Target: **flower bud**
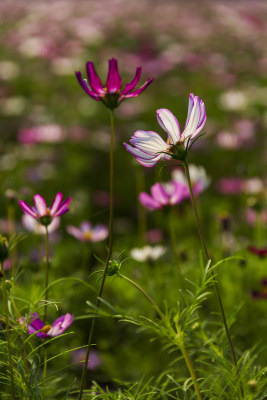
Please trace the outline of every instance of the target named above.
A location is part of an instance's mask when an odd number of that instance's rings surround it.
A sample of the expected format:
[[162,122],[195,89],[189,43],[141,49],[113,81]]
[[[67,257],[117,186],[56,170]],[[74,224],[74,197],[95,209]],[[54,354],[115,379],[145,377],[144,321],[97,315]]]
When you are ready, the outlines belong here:
[[13,284],[12,283],[10,280],[6,280],[5,282],[5,286],[6,290],[10,291],[8,290],[12,289]]
[[9,254],[9,246],[8,241],[5,236],[0,235],[0,262],[3,262],[8,258]]
[[110,260],[109,263],[107,270],[107,276],[112,276],[119,272],[121,265],[117,260]]

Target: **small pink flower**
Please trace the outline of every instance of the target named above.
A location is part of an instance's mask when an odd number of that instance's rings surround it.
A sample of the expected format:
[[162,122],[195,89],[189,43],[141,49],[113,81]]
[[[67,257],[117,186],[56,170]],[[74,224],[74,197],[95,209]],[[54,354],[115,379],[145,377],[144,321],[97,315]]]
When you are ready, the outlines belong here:
[[38,318],[38,314],[34,313],[29,319],[25,317],[19,318],[20,324],[26,327],[28,331],[28,334],[32,334],[36,333],[36,337],[37,336],[41,338],[54,337],[61,335],[72,323],[74,319],[74,316],[68,313],[56,319],[52,325],[46,325],[43,321]]
[[57,217],[65,213],[69,210],[68,206],[71,200],[70,196],[66,200],[62,201],[63,197],[62,193],[57,193],[51,207],[47,207],[46,202],[43,197],[37,194],[33,197],[35,205],[34,207],[30,206],[29,204],[21,200],[20,199],[19,204],[24,212],[40,222],[42,225],[47,226],[52,222],[53,218]]
[[[87,365],[87,369],[92,370],[96,370],[102,363],[102,361],[97,351],[93,349],[90,352],[90,358]],[[79,366],[83,367],[86,356],[86,349],[78,349],[72,353],[72,359],[74,363],[78,363]]]
[[80,228],[79,228],[72,226],[68,226],[67,229],[68,233],[75,237],[77,239],[84,242],[98,242],[103,240],[107,238],[109,234],[109,232],[108,228],[104,225],[99,224],[94,227],[87,221],[85,221],[81,223]]
[[88,81],[82,78],[81,72],[76,72],[77,79],[80,85],[85,92],[96,101],[102,101],[108,108],[113,109],[119,106],[122,101],[126,99],[138,96],[142,92],[150,85],[153,79],[149,79],[138,89],[134,89],[140,79],[142,69],[141,67],[137,67],[135,76],[131,82],[126,84],[124,88],[121,91],[122,81],[118,69],[117,60],[113,58],[109,60],[109,67],[107,79],[105,85],[102,84],[100,79],[95,70],[93,62],[87,62],[86,66],[86,70]]
[[187,190],[188,190],[186,185],[180,182],[172,181],[164,184],[156,183],[151,188],[151,195],[144,192],[141,192],[139,196],[139,200],[143,206],[147,208],[152,210],[161,209],[166,206],[172,206],[181,202],[187,195]]

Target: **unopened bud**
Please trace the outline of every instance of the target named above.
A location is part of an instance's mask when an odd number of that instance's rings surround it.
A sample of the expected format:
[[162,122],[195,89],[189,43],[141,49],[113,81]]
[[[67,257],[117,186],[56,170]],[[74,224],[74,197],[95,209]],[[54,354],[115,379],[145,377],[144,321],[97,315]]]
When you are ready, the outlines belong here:
[[118,272],[119,272],[121,265],[117,260],[110,260],[109,263],[107,270],[107,276],[112,276],[116,274]]
[[11,281],[10,280],[6,280],[5,282],[5,286],[6,290],[10,290],[12,287],[13,286]]
[[248,385],[253,388],[255,388],[258,384],[258,382],[254,379],[252,379],[248,381]]

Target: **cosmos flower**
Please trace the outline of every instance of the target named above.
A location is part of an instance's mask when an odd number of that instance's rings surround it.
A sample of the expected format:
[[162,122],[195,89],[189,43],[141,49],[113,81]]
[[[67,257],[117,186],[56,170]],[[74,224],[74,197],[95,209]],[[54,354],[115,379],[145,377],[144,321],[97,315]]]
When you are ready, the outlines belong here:
[[54,337],[61,335],[72,323],[74,319],[74,316],[68,313],[59,317],[54,321],[52,325],[46,325],[43,321],[38,318],[38,314],[34,313],[29,319],[25,317],[19,318],[19,323],[27,328],[28,334],[32,334],[36,333],[36,337],[37,336],[41,338]]
[[186,197],[187,193],[187,186],[183,183],[171,181],[171,182],[161,184],[156,182],[151,188],[151,195],[144,192],[141,192],[139,196],[139,200],[143,206],[147,208],[152,210],[161,209],[166,206],[172,206],[179,203]]
[[173,158],[182,161],[186,161],[187,154],[191,144],[193,144],[194,140],[199,134],[204,126],[206,121],[206,114],[204,102],[197,96],[195,96],[191,93],[189,97],[189,102],[188,113],[184,131],[181,133],[179,124],[175,116],[167,109],[161,109],[157,110],[157,117],[159,125],[167,132],[168,138],[166,143],[159,134],[152,131],[136,131],[130,141],[133,147],[126,143],[123,143],[129,152],[134,155],[137,161],[144,166],[148,167],[152,167],[161,159],[169,159]]
[[75,237],[77,239],[84,242],[96,242],[101,241],[107,238],[109,233],[109,232],[108,228],[104,225],[99,224],[94,227],[87,221],[85,221],[81,223],[80,228],[77,228],[73,226],[68,226],[67,229],[68,233]]
[[[46,233],[46,228],[37,221],[37,220],[33,218],[28,214],[24,214],[22,217],[22,223],[23,225],[28,231],[43,235]],[[48,227],[48,232],[51,233],[58,229],[58,228],[60,224],[60,217],[54,217],[52,221]]]
[[151,261],[155,261],[166,253],[166,248],[162,246],[158,245],[153,247],[148,245],[147,245],[142,248],[133,248],[130,252],[131,257],[135,260],[139,262]]
[[138,96],[142,92],[149,86],[153,79],[149,79],[138,89],[134,90],[140,78],[142,69],[141,67],[137,67],[135,76],[131,82],[126,84],[124,88],[121,91],[122,81],[118,69],[117,60],[113,58],[109,60],[109,69],[106,84],[103,86],[95,70],[93,62],[87,62],[86,67],[86,72],[88,80],[82,78],[81,72],[76,72],[77,79],[80,85],[86,93],[96,101],[102,101],[108,108],[113,109],[119,106],[122,101],[126,99]]
[[51,207],[47,207],[46,202],[43,197],[37,194],[33,197],[34,201],[35,207],[31,207],[29,204],[21,200],[20,199],[19,204],[24,212],[32,217],[42,224],[42,225],[47,226],[51,223],[54,218],[59,216],[65,213],[69,210],[68,206],[71,200],[70,196],[62,202],[63,197],[62,193],[58,193],[55,197]]
[[[208,186],[210,182],[210,180],[206,173],[205,169],[201,166],[197,166],[192,164],[189,164],[189,169],[190,177],[194,195],[197,195],[203,192]],[[187,186],[187,180],[185,174],[180,170],[182,169],[174,169],[172,173],[172,179],[173,181],[182,183]],[[189,188],[187,188],[187,196],[189,199],[190,195]]]
[[[93,349],[90,352],[90,359],[88,360],[87,369],[92,370],[96,370],[102,363],[102,361],[97,351]],[[72,352],[72,359],[74,363],[78,363],[79,366],[83,367],[86,356],[86,349],[79,349]]]

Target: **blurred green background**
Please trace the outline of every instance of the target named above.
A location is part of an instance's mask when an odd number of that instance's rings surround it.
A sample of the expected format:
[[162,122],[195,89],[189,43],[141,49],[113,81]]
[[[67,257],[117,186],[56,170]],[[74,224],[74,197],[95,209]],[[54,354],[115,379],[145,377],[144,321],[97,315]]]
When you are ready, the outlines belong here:
[[[86,61],[93,61],[104,85],[109,58],[117,58],[123,83],[131,81],[137,66],[142,66],[141,84],[149,77],[155,79],[150,87],[135,99],[125,100],[115,112],[115,256],[124,251],[122,258],[128,258],[130,249],[146,243],[138,207],[138,196],[140,189],[148,191],[153,183],[170,179],[170,168],[160,174],[160,165],[150,169],[141,167],[123,146],[137,129],[150,130],[163,133],[157,123],[155,111],[159,108],[169,108],[177,117],[182,128],[186,119],[189,93],[193,92],[205,102],[207,114],[206,135],[196,143],[190,154],[189,162],[205,167],[212,184],[198,199],[203,224],[214,259],[238,253],[246,260],[229,262],[219,269],[219,279],[227,314],[240,306],[232,332],[237,347],[242,351],[257,344],[261,349],[267,334],[266,321],[267,299],[253,299],[250,292],[262,289],[261,280],[267,276],[266,260],[248,252],[247,246],[266,247],[266,207],[267,49],[267,3],[262,1],[171,1],[141,0],[137,2],[118,0],[87,1],[61,0],[38,2],[32,0],[0,2],[1,23],[0,100],[0,133],[1,233],[8,234],[7,213],[9,206],[14,208],[17,231],[25,230],[21,223],[22,212],[18,205],[19,198],[32,204],[32,196],[36,193],[43,195],[49,205],[58,191],[72,198],[70,212],[61,218],[61,225],[52,242],[52,279],[73,276],[87,278],[99,264],[92,254],[105,258],[106,242],[101,242],[91,246],[81,243],[66,233],[67,224],[78,225],[84,220],[108,224],[109,156],[109,115],[105,107],[87,96],[80,87],[75,76],[75,71],[85,72]],[[188,278],[197,281],[200,247],[190,202],[177,206],[175,218],[179,263],[173,261],[166,216],[160,211],[146,213],[146,229],[159,228],[163,234],[160,243],[168,247],[166,255],[152,266],[138,263],[131,259],[124,263],[124,273],[137,279],[162,306],[165,300],[172,306],[176,304],[180,289],[188,284],[181,282],[179,269]],[[151,376],[159,373],[170,364],[171,356],[162,352],[158,363],[158,343],[149,343],[150,334],[142,331],[137,336],[135,327],[102,318],[97,324],[96,341],[103,363],[91,376],[101,382],[108,382],[113,379],[136,380],[144,374]],[[77,318],[87,312],[86,300],[94,301],[96,295],[80,285],[63,283],[53,289],[51,296],[58,304],[61,313],[70,312],[77,317],[72,327],[74,334],[62,346],[86,344],[89,320]],[[30,298],[43,286],[43,237],[32,234],[19,246],[18,255],[23,272],[17,282]],[[108,279],[104,298],[139,314],[151,315],[150,305],[123,281]],[[210,322],[217,318],[212,312],[218,311],[216,298],[212,295],[200,313]],[[232,179],[233,189],[222,185],[221,178]],[[258,363],[266,364],[266,351],[258,354]],[[15,192],[15,201],[8,199],[6,195],[8,188]],[[247,220],[248,209],[256,215],[254,223]],[[51,308],[51,320],[59,315],[56,309]],[[96,275],[87,280],[96,287]],[[72,374],[77,374],[78,368],[73,367]],[[21,304],[21,313],[27,311]]]

